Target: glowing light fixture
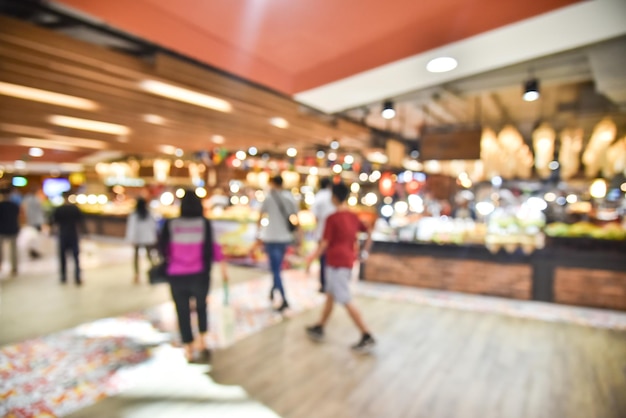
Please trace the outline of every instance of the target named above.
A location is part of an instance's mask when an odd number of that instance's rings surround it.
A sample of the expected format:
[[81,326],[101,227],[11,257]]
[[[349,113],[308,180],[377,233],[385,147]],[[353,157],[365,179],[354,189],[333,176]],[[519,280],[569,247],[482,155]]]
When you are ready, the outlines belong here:
[[594,180],[590,187],[590,194],[593,198],[600,199],[605,197],[607,193],[607,185],[604,179],[598,179]]
[[291,147],[286,150],[286,152],[287,156],[291,157],[295,157],[297,154],[297,149],[292,147]]
[[26,137],[20,137],[16,140],[16,144],[19,145],[31,147],[53,149],[67,151],[75,151],[80,148],[103,149],[107,148],[108,144],[104,141],[82,138],[61,136],[59,135],[49,135],[47,139]]
[[269,120],[269,121],[271,125],[282,129],[285,129],[289,127],[289,124],[287,120],[281,117],[274,117]]
[[540,96],[539,89],[539,81],[535,78],[533,78],[528,80],[524,83],[524,87],[523,100],[528,101],[533,101],[537,100]]
[[202,199],[206,197],[207,196],[207,192],[205,188],[201,187],[197,187],[195,190],[195,194],[200,198]]
[[143,114],[142,117],[143,121],[153,124],[158,125],[164,125],[167,123],[166,122],[165,118],[155,114]]
[[489,215],[491,213],[495,210],[495,206],[492,203],[488,202],[478,202],[476,205],[476,210],[480,215],[485,216]]
[[38,147],[33,147],[29,149],[29,156],[34,157],[40,157],[44,155],[44,150]]
[[128,127],[121,125],[111,123],[78,118],[57,115],[53,115],[48,118],[49,122],[55,125],[70,128],[117,135],[128,135],[131,131]]
[[216,144],[222,144],[225,142],[225,138],[221,135],[214,135],[211,137],[211,141]]
[[161,204],[165,206],[168,206],[173,204],[174,200],[174,195],[170,192],[165,192],[161,195],[160,200]]
[[393,102],[391,101],[385,101],[383,104],[383,108],[381,112],[381,116],[385,119],[391,119],[395,117],[396,113]]
[[232,106],[228,101],[181,87],[154,80],[144,80],[140,82],[140,87],[144,90],[153,94],[190,104],[218,111],[223,112],[232,112]]
[[426,67],[427,71],[434,73],[439,73],[451,71],[457,67],[458,63],[455,58],[449,57],[439,57],[431,60],[427,63]]
[[95,110],[99,108],[98,104],[96,102],[82,98],[53,92],[4,82],[0,82],[0,94],[12,97],[60,106],[84,110]]

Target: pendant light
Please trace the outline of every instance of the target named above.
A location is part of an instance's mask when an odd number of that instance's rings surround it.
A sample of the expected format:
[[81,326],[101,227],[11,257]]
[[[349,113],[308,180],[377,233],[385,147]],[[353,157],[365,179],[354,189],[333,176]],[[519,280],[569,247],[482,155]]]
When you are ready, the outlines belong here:
[[524,88],[523,99],[526,101],[533,101],[537,100],[540,96],[539,87],[539,82],[536,78],[532,78],[527,80],[524,84]]
[[391,119],[395,117],[396,113],[394,106],[392,101],[385,101],[383,104],[383,108],[381,114],[382,117],[386,119]]

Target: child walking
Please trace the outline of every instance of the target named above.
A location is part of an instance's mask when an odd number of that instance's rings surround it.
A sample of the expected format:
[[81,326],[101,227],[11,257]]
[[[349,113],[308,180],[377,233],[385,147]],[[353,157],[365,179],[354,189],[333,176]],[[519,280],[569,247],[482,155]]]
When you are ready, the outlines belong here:
[[364,250],[368,251],[371,244],[371,232],[348,207],[346,200],[349,194],[349,189],[345,184],[339,183],[332,186],[332,201],[337,208],[336,212],[327,218],[323,234],[316,251],[307,257],[306,266],[307,272],[312,262],[317,259],[324,253],[326,257],[326,284],[325,289],[326,299],[320,320],[314,325],[306,328],[307,335],[318,342],[324,338],[324,328],[332,312],[335,302],[339,303],[344,305],[349,315],[362,334],[360,340],[350,348],[359,353],[368,353],[375,346],[375,341],[363,320],[359,311],[351,301],[351,296],[349,287],[352,268],[356,259],[357,237],[358,232],[367,232],[367,239]]

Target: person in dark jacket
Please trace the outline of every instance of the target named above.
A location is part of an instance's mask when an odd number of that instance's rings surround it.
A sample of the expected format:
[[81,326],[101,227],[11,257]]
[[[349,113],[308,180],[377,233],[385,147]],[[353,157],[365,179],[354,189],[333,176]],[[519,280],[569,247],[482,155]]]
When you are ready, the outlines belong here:
[[3,251],[4,243],[8,242],[11,254],[11,275],[13,276],[17,275],[18,270],[17,238],[19,230],[19,216],[20,208],[18,204],[10,200],[10,189],[2,189],[0,192],[0,269],[1,271],[3,260]]
[[60,280],[62,284],[66,283],[67,276],[66,259],[67,252],[71,251],[74,261],[74,273],[76,285],[82,285],[79,257],[79,247],[80,233],[86,233],[86,229],[83,214],[79,208],[67,200],[68,194],[67,192],[63,194],[64,199],[64,203],[53,211],[51,218],[51,225],[57,228],[59,247],[60,275]]
[[[167,220],[163,226],[159,240],[159,248],[165,262],[164,269],[170,285],[172,295],[176,308],[181,339],[184,346],[186,360],[191,361],[197,359],[195,350],[199,351],[201,359],[206,360],[210,354],[206,344],[206,339],[208,327],[207,299],[210,286],[210,277],[213,255],[213,241],[211,224],[209,220],[203,216],[203,208],[200,198],[192,191],[187,190],[181,200],[180,217]],[[194,338],[191,326],[191,319],[190,298],[194,298],[195,302],[199,332],[198,339]]]

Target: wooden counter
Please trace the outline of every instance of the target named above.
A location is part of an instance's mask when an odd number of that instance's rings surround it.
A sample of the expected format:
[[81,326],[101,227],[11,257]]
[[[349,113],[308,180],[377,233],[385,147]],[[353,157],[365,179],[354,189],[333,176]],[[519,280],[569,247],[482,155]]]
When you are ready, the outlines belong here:
[[493,255],[484,246],[470,245],[464,246],[421,243],[375,242],[370,252],[370,256],[361,268],[361,280],[391,283],[427,288],[496,296],[525,300],[536,300],[584,306],[626,310],[626,242],[600,242],[587,240],[587,245],[579,245],[585,241],[571,240],[549,240],[546,247],[527,256],[520,251],[511,254],[501,251]]

